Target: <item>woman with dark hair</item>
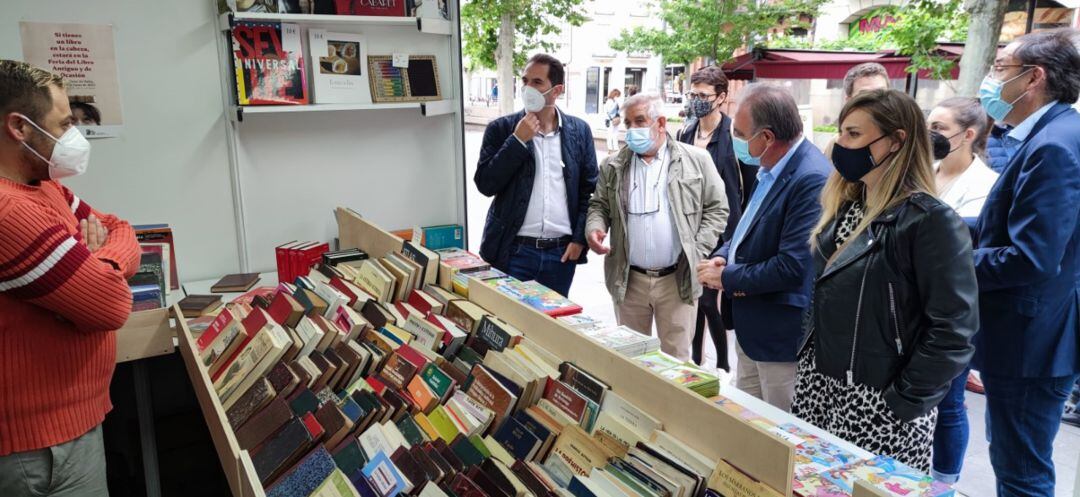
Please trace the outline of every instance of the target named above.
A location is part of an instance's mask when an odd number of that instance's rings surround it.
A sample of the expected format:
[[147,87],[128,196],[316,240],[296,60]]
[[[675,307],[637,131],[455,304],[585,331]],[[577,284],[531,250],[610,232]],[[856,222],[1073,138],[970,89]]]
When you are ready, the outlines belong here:
[[831,154],[835,171],[822,190],[822,217],[812,232],[810,241],[817,269],[805,343],[799,356],[793,414],[873,453],[889,456],[922,471],[929,472],[937,403],[946,395],[952,379],[963,372],[975,351],[970,341],[978,326],[977,287],[967,226],[954,210],[936,198],[929,132],[921,110],[913,98],[897,90],[876,90],[856,95],[844,105],[839,120],[840,133]]
[[[935,178],[938,197],[965,218],[977,218],[998,175],[986,165],[982,158],[985,152],[988,134],[988,118],[977,98],[955,97],[939,103],[928,115],[929,130],[939,133],[947,139],[949,145],[948,154],[936,164]],[[948,392],[939,405],[933,448],[933,475],[936,480],[952,484],[958,481],[969,436],[969,426],[964,400],[965,387],[968,382],[969,370],[965,370],[952,381]]]
[[87,126],[101,126],[101,115],[99,110],[94,106],[88,103],[72,101],[70,105],[76,125]]
[[[716,66],[708,66],[697,71],[690,78],[691,90],[686,96],[689,113],[697,119],[682,131],[678,138],[681,142],[694,145],[707,150],[724,183],[729,209],[727,227],[718,242],[718,248],[731,237],[741,217],[746,192],[753,184],[744,185],[741,166],[735,157],[731,137],[731,118],[721,111],[721,106],[727,98],[728,80],[721,69]],[[729,371],[726,329],[731,328],[729,319],[722,319],[717,290],[705,288],[699,300],[695,333],[692,343],[692,358],[698,365],[703,362],[704,329],[707,323],[717,354],[717,367]],[[747,166],[752,179],[757,167]]]

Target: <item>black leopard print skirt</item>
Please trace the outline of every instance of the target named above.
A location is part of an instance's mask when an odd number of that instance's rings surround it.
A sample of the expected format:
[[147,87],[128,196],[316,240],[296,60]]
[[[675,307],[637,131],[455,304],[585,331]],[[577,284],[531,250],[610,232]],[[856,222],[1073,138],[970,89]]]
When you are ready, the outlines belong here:
[[903,422],[894,415],[885,402],[881,391],[859,384],[848,386],[845,381],[827,376],[817,371],[812,341],[799,357],[792,414],[874,454],[889,456],[915,469],[929,473],[931,466],[931,452],[937,413],[936,409],[910,422]]

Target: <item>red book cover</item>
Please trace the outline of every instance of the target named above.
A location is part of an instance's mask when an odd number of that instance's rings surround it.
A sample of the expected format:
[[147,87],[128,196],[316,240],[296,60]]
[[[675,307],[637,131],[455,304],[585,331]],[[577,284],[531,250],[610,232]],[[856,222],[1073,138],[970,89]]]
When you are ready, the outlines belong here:
[[410,292],[407,303],[426,316],[431,312],[431,304],[418,293],[415,289]]
[[386,389],[386,386],[381,380],[377,379],[375,375],[372,375],[365,379],[375,392],[375,394],[381,396]]
[[407,319],[411,314],[403,304],[405,303],[398,301],[393,304],[397,310],[401,315],[403,317]]
[[325,242],[321,243],[315,242],[318,244],[304,250],[304,266],[303,275],[307,275],[309,271],[321,261],[323,254],[329,252],[329,244]]
[[350,307],[357,301],[358,297],[341,278],[334,277],[329,280],[329,285],[341,292],[349,299],[348,304]]
[[270,306],[267,310],[271,318],[276,322],[280,324],[285,325],[292,312],[293,308],[287,298],[287,294],[281,293],[277,293],[272,300]]
[[422,371],[428,362],[426,358],[409,345],[403,344],[396,351],[401,357],[416,366],[417,371]]
[[311,412],[307,412],[301,419],[310,435],[311,435],[312,440],[319,440],[325,432],[323,428]]
[[252,305],[256,296],[263,296],[267,298],[271,298],[276,293],[277,287],[263,286],[253,288],[245,293],[233,299],[232,304],[241,304]]
[[227,370],[229,365],[236,359],[246,346],[269,321],[271,319],[268,313],[264,310],[260,308],[253,308],[251,312],[243,319],[242,324],[248,333],[245,339],[241,344],[226,361],[222,367],[213,375],[211,379],[216,382],[221,375]]
[[406,0],[384,0],[376,2],[357,0],[334,0],[337,15],[380,16],[392,16],[405,17],[410,15],[407,9]]
[[233,60],[237,90],[238,104],[245,105],[309,104],[309,97],[306,64],[299,25],[276,22],[244,22],[237,22],[232,29]]
[[229,324],[233,321],[234,317],[231,311],[224,309],[214,320],[200,337],[196,340],[198,351],[201,352],[206,349]]
[[543,394],[543,398],[549,400],[558,408],[566,413],[574,420],[580,422],[584,415],[587,407],[587,403],[586,399],[567,385],[559,381],[549,377]]
[[298,276],[307,276],[308,272],[303,269],[304,263],[303,259],[305,250],[317,244],[316,242],[305,242],[294,247],[289,252],[289,282],[293,282]]
[[275,248],[275,253],[278,281],[282,282],[293,281],[288,278],[288,270],[287,263],[288,251],[290,247],[298,243],[296,240],[280,245]]

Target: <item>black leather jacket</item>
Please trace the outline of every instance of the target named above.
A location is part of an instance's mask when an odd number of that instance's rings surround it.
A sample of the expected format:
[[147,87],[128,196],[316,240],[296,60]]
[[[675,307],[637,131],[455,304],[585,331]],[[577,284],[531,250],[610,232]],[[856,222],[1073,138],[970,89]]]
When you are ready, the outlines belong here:
[[817,274],[808,331],[814,342],[817,369],[828,376],[882,390],[887,404],[900,419],[908,421],[923,415],[936,406],[947,392],[950,382],[966,368],[975,350],[970,341],[978,328],[977,286],[967,225],[952,209],[931,195],[917,194],[880,215],[829,264],[829,260],[836,250],[834,239],[836,222],[817,236],[815,255]]

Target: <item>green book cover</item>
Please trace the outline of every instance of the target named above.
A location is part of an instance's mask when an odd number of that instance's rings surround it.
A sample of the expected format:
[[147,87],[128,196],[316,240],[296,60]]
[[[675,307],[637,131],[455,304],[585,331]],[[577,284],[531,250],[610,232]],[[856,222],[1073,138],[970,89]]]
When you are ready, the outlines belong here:
[[474,444],[468,439],[462,436],[454,443],[450,445],[451,450],[461,461],[465,467],[481,464],[485,458],[482,452],[478,450]]
[[430,363],[421,371],[421,376],[423,380],[431,389],[437,398],[444,399],[453,385],[454,381],[450,376],[443,371],[434,363]]
[[482,438],[478,435],[474,435],[468,438],[468,440],[483,456],[486,459],[491,457],[491,453],[484,442]]
[[603,470],[628,486],[637,493],[642,496],[651,497],[659,497],[658,493],[644,485],[636,479],[627,474],[620,469],[610,464]]
[[413,418],[409,416],[405,416],[396,423],[397,426],[402,435],[411,446],[416,446],[428,441],[422,430]]
[[582,428],[588,433],[592,433],[600,411],[600,406],[591,400],[586,399],[586,408],[581,423]]
[[440,405],[433,410],[427,417],[443,440],[448,443],[454,440],[461,433],[454,423],[449,414],[445,411],[444,407]]
[[347,473],[353,474],[367,464],[368,461],[362,449],[356,439],[354,438],[332,455],[338,468]]

